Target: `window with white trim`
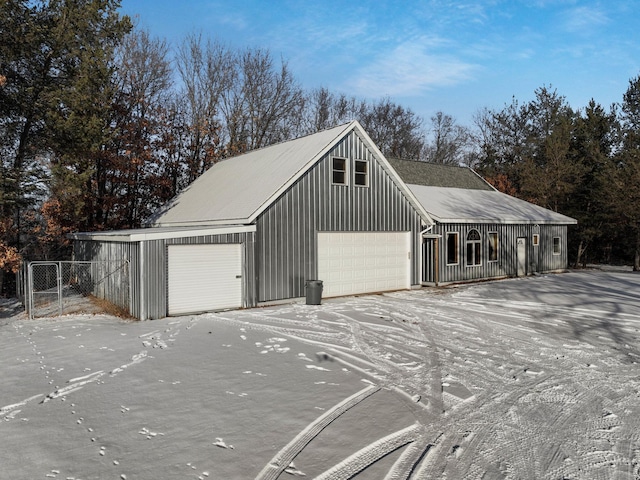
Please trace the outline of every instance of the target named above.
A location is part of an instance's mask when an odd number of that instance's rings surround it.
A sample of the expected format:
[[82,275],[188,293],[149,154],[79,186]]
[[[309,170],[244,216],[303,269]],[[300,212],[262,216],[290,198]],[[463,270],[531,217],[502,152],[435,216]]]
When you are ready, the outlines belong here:
[[561,253],[561,248],[560,237],[553,237],[553,255],[560,255]]
[[459,244],[458,239],[458,232],[448,232],[446,235],[446,241],[447,253],[446,251],[447,259],[447,265],[455,265],[459,263],[458,256],[459,258],[458,247]]
[[347,185],[347,159],[342,157],[332,157],[332,181],[334,185]]
[[481,241],[481,234],[476,230],[474,229],[469,231],[467,235],[466,242],[466,260],[467,266],[476,266],[481,265],[481,252],[482,248]]
[[354,162],[354,185],[358,186],[369,187],[368,176],[368,160],[360,160],[356,159]]
[[533,246],[537,247],[539,244],[539,234],[533,234],[533,237],[532,242]]
[[488,262],[498,262],[498,250],[499,246],[498,237],[498,232],[489,232],[488,235],[489,248],[488,255]]

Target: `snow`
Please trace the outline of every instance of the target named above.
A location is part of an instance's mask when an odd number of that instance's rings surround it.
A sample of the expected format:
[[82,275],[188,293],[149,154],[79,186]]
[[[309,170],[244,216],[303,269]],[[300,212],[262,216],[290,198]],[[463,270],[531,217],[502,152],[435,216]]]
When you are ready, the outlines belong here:
[[560,479],[640,479],[640,277],[627,271],[583,271],[476,284],[326,300],[319,307],[299,304],[134,322],[99,314],[78,314],[29,321],[10,304],[0,323],[0,479],[154,479],[159,478],[228,479],[345,478],[366,479]]

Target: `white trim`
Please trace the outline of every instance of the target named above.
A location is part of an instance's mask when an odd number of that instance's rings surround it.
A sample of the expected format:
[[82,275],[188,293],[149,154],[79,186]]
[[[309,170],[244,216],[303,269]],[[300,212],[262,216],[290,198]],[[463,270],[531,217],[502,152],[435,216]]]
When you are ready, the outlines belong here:
[[561,221],[551,220],[547,221],[543,220],[507,220],[498,218],[482,219],[454,218],[444,218],[431,214],[430,213],[432,219],[438,223],[457,224],[490,224],[513,225],[573,225],[577,224],[577,221],[570,222],[568,221]]
[[[483,265],[482,233],[476,228],[472,228],[465,234],[464,249],[465,266],[468,268],[479,267]],[[480,262],[476,264],[477,263],[469,263],[468,252],[468,246],[470,243],[474,245],[473,251],[474,255],[472,260],[475,262],[475,256],[476,248],[480,248]],[[469,240],[469,235],[474,231],[481,237],[477,240]]]
[[109,241],[118,242],[132,242],[190,237],[212,235],[218,235],[238,233],[248,233],[256,231],[256,225],[238,225],[236,226],[191,226],[153,227],[142,229],[100,232],[85,232],[70,234],[69,237],[75,240]]
[[427,223],[431,224],[435,223],[432,217],[413,193],[406,183],[402,179],[373,141],[366,132],[359,122],[355,121],[353,123],[353,127],[361,136],[361,140],[374,152],[374,156],[378,159],[383,168],[394,181],[401,191],[409,200],[418,213]]
[[327,154],[351,131],[356,131],[360,138],[372,151],[375,157],[379,162],[387,173],[423,219],[430,224],[434,223],[433,219],[406,184],[389,163],[386,158],[371,139],[356,119],[345,126],[345,128],[338,133],[334,139],[330,142],[297,172],[289,178],[289,180],[261,205],[246,221],[246,223],[253,223],[257,217],[273,204],[283,193],[309,170],[314,165]]
[[[341,156],[335,156],[333,155],[329,157],[330,168],[331,170],[331,184],[334,186],[349,186],[349,175],[350,171],[349,164],[349,158]],[[334,174],[337,172],[342,172],[344,175],[344,179],[342,183],[334,181]],[[342,160],[344,165],[344,170],[336,170],[334,166],[334,160]]]
[[330,142],[319,152],[313,157],[294,174],[261,205],[253,212],[247,220],[247,223],[252,223],[256,220],[258,216],[271,206],[275,201],[307,172],[315,164],[330,151],[334,148],[337,143],[343,138],[346,133],[352,129],[355,122],[355,120],[345,125],[344,129],[339,132],[334,139]]
[[[369,188],[370,184],[370,178],[369,180],[370,172],[370,162],[366,159],[357,158],[353,160],[353,184],[354,188]],[[357,167],[358,161],[364,164],[366,169],[364,173],[358,172]],[[360,184],[356,182],[357,175],[364,175],[365,182],[364,184]]]

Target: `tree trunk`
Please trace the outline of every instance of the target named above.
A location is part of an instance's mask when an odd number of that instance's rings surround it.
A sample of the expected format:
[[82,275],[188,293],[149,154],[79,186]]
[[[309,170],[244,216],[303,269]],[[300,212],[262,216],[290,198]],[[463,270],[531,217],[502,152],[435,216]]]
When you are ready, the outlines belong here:
[[582,239],[579,244],[578,249],[576,260],[574,266],[574,268],[578,268],[581,262],[581,259],[583,255],[586,250],[586,246],[583,247],[584,243]]

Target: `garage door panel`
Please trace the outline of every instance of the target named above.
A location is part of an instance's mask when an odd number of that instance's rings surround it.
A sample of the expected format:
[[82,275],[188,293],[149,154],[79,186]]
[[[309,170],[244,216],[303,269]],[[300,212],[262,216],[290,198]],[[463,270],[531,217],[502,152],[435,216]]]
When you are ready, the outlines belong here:
[[176,315],[231,308],[237,308],[242,306],[242,252],[240,244],[217,244],[213,245],[169,245],[168,250],[168,315]]
[[324,296],[334,296],[410,288],[410,236],[409,232],[319,232],[318,237],[318,278],[324,282]]

